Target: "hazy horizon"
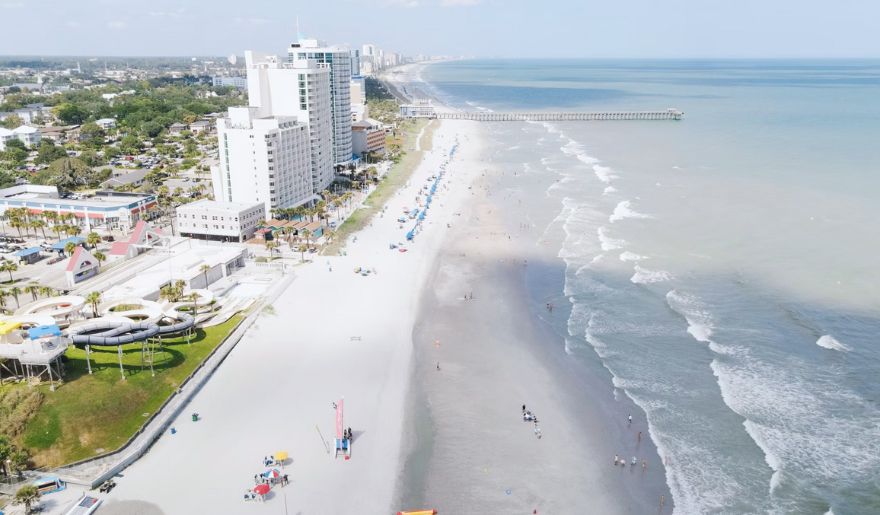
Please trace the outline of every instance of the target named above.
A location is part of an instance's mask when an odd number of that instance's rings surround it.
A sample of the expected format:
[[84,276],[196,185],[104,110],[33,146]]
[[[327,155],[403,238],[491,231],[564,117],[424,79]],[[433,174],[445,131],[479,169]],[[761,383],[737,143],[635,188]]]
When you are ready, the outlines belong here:
[[408,55],[424,54],[494,58],[659,58],[880,58],[880,41],[874,36],[876,19],[880,18],[880,6],[847,0],[830,5],[816,1],[780,0],[771,5],[755,0],[732,4],[704,5],[686,0],[673,0],[660,4],[646,0],[633,0],[625,5],[557,0],[538,5],[521,0],[380,0],[376,6],[348,0],[282,6],[267,0],[255,0],[245,5],[224,0],[184,5],[170,0],[136,0],[122,4],[113,0],[85,0],[76,4],[51,0],[34,9],[21,0],[0,0],[0,15],[9,21],[0,45],[0,55],[160,57],[220,56],[251,49],[270,52],[281,51],[300,34],[358,48],[365,42]]

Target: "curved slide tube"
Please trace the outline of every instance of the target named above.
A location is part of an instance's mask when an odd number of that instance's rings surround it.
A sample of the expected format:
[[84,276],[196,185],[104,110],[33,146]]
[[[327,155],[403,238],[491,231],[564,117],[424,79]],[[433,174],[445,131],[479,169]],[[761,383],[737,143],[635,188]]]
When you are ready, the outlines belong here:
[[189,314],[176,312],[167,316],[177,322],[166,324],[161,324],[151,321],[133,322],[123,317],[103,317],[73,326],[68,330],[68,334],[74,344],[81,345],[110,346],[117,346],[146,340],[157,335],[180,333],[195,326],[195,319]]
[[158,325],[159,329],[159,334],[172,334],[181,332],[191,328],[195,325],[195,319],[193,316],[186,313],[178,312],[174,312],[173,314],[169,314],[168,317],[178,321],[167,325]]
[[51,316],[57,321],[64,321],[66,318],[76,314],[82,309],[85,304],[84,297],[72,295],[63,296],[40,299],[23,306],[14,313],[17,315],[46,315]]
[[128,322],[117,318],[109,319],[100,318],[69,328],[68,334],[74,344],[104,346],[117,346],[138,341],[142,341],[152,337],[159,333],[159,325],[149,322]]

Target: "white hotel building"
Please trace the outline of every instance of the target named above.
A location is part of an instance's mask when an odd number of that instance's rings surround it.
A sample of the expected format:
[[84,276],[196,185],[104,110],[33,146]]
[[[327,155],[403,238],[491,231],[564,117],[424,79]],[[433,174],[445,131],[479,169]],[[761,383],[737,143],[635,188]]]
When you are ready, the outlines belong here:
[[263,204],[265,218],[271,218],[271,209],[293,207],[307,202],[313,198],[311,147],[308,128],[294,117],[284,116],[260,116],[260,109],[255,107],[234,107],[229,109],[226,117],[217,120],[220,165],[212,168],[212,180],[215,200],[250,205]]
[[324,43],[314,39],[300,39],[299,43],[293,43],[288,50],[288,63],[294,63],[301,61],[315,61],[328,67],[330,71],[330,99],[333,130],[334,164],[343,165],[352,161],[351,107],[350,88],[350,83],[352,75],[352,54],[348,48],[339,46],[328,46]]
[[[330,66],[311,59],[295,59],[291,62],[281,62],[277,56],[258,54],[247,50],[245,54],[248,80],[249,105],[258,110],[254,118],[271,117],[295,117],[298,123],[307,125],[310,148],[312,194],[328,188],[334,177],[333,125],[330,92]],[[283,202],[279,202],[274,205],[267,205],[267,209],[274,207],[291,207]]]

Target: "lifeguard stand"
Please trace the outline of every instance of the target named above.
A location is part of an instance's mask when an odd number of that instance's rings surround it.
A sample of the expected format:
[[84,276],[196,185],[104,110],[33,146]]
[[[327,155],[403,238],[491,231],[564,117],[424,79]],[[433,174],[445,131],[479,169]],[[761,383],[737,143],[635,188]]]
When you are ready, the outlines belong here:
[[341,398],[336,405],[336,427],[335,450],[335,458],[339,458],[340,454],[347,460],[351,457],[351,440],[345,437],[345,429],[343,415],[344,398]]

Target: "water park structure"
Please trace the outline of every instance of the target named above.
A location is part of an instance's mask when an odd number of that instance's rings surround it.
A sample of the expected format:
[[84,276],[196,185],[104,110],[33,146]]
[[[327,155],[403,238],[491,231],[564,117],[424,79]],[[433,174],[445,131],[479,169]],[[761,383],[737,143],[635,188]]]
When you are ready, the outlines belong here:
[[124,373],[122,363],[122,345],[140,342],[143,367],[149,367],[154,376],[153,359],[156,352],[161,351],[162,337],[184,335],[189,343],[198,316],[214,301],[214,294],[208,290],[192,290],[182,297],[190,300],[163,303],[139,298],[124,298],[112,300],[86,309],[86,299],[81,296],[70,295],[41,299],[19,308],[13,315],[0,317],[0,357],[7,361],[0,363],[0,379],[5,373],[13,378],[39,382],[45,373],[54,389],[54,380],[62,378],[64,370],[62,357],[70,344],[85,349],[88,372],[92,373],[90,353],[92,347],[115,347],[119,355],[120,371]]

